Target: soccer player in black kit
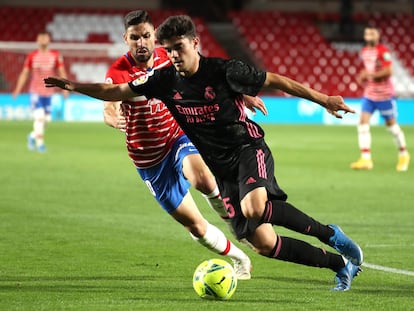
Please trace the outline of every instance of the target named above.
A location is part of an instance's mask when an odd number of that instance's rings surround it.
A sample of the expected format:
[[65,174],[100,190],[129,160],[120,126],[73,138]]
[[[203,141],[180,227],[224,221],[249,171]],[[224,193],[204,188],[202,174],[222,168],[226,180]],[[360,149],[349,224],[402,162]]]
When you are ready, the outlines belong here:
[[[248,118],[244,110],[242,94],[255,96],[264,87],[279,89],[292,95],[308,99],[319,104],[336,117],[342,118],[338,111],[353,112],[343,101],[342,97],[325,95],[286,77],[257,69],[240,61],[215,58],[205,58],[198,52],[200,43],[196,33],[193,21],[186,15],[168,17],[157,29],[157,38],[167,51],[174,66],[156,70],[149,70],[148,74],[126,84],[79,83],[60,78],[50,77],[45,79],[46,87],[57,87],[82,93],[103,100],[125,100],[140,94],[150,98],[158,98],[164,102],[189,138],[197,148],[216,179],[224,202],[232,219],[232,225],[239,240],[246,239],[259,254],[267,257],[309,266],[332,269],[336,274],[334,291],[345,291],[350,289],[353,278],[359,273],[363,258],[362,249],[344,233],[337,225],[325,225],[310,217],[287,202],[287,195],[279,186],[274,175],[274,161],[271,152],[264,139],[264,132],[260,126]],[[278,225],[306,235],[314,236],[340,253],[333,253],[314,246],[304,241],[276,234],[272,225]]]

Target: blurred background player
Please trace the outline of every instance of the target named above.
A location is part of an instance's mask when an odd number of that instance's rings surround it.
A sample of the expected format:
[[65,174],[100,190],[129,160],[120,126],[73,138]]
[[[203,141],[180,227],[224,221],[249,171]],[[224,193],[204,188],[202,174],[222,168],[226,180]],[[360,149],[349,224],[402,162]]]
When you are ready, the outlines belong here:
[[359,74],[357,78],[357,82],[364,86],[364,92],[358,129],[358,139],[361,156],[357,161],[351,164],[351,168],[361,170],[369,170],[373,168],[373,161],[371,157],[371,146],[370,119],[373,113],[378,110],[385,121],[388,130],[392,135],[399,150],[399,157],[397,167],[397,171],[406,171],[409,165],[410,157],[406,147],[406,142],[404,133],[396,121],[397,113],[396,103],[394,97],[394,88],[391,80],[392,70],[392,64],[391,55],[387,47],[380,43],[380,33],[377,28],[369,26],[364,29],[364,40],[366,45],[361,52],[361,57],[363,62],[364,68]]
[[[203,194],[210,206],[223,218],[229,220],[215,180],[196,149],[178,125],[163,102],[157,99],[148,99],[143,96],[138,96],[122,102],[104,102],[104,119],[106,124],[124,131],[128,153],[138,172],[160,205],[178,222],[183,225],[200,244],[217,253],[228,256],[232,259],[238,279],[249,279],[251,266],[249,257],[225,237],[224,233],[204,219],[197,207],[189,191],[189,182],[199,191]],[[123,41],[129,46],[129,51],[115,61],[108,70],[106,77],[106,83],[120,84],[131,81],[150,70],[154,70],[172,65],[164,48],[155,48],[155,29],[150,17],[146,11],[137,10],[129,12],[124,19],[125,32]]]
[[[16,86],[12,93],[15,99],[20,93],[29,77],[31,78],[29,89],[30,95],[30,102],[34,120],[33,125],[33,129],[27,137],[28,150],[36,150],[40,152],[45,152],[46,148],[44,142],[45,128],[45,124],[51,120],[51,108],[52,96],[55,92],[54,90],[45,88],[43,82],[44,75],[55,74],[63,78],[67,77],[62,57],[58,51],[50,49],[49,46],[51,40],[48,32],[40,32],[37,36],[37,41],[38,49],[28,54],[25,60],[23,68],[18,78]],[[63,95],[67,98],[68,92],[64,91]]]

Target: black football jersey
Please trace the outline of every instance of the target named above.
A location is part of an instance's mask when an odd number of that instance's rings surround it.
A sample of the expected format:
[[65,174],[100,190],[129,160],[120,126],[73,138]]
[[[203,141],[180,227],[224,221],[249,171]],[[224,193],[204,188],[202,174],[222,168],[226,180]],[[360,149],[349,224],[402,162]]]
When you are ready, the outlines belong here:
[[147,75],[129,83],[130,87],[138,94],[142,94],[149,98],[158,98],[165,103],[183,130],[197,148],[207,164],[216,176],[222,175],[226,168],[231,168],[237,161],[237,154],[243,145],[257,143],[263,139],[264,133],[261,127],[256,123],[248,118],[245,111],[242,94],[255,96],[262,87],[266,77],[266,72],[259,70],[240,61],[201,57],[200,64],[198,71],[190,77],[183,77],[176,70],[174,66],[158,70],[150,71]]

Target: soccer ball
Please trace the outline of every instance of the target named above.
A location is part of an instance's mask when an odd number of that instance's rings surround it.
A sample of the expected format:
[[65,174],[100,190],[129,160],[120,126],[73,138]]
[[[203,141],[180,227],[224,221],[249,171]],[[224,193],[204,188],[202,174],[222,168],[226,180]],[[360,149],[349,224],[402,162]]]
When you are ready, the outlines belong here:
[[196,292],[201,298],[210,299],[227,300],[231,298],[235,291],[237,286],[237,279],[233,268],[227,261],[220,259],[211,259],[203,262],[196,268],[193,277],[193,287]]

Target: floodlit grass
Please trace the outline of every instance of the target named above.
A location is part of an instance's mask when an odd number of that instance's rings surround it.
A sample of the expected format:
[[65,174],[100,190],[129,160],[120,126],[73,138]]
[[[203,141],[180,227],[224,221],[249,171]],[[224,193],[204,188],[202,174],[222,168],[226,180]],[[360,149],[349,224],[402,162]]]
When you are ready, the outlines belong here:
[[[218,256],[205,250],[191,239],[188,233],[159,207],[140,179],[127,155],[122,134],[102,124],[88,123],[50,123],[46,138],[48,153],[40,154],[26,150],[26,136],[31,126],[30,122],[1,122],[0,127],[0,310],[261,310],[413,310],[414,276],[413,242],[414,198],[414,166],[406,173],[395,172],[397,153],[390,135],[383,127],[372,127],[374,170],[367,172],[351,171],[348,165],[359,157],[355,127],[279,125],[265,125],[267,140],[275,156],[277,181],[289,195],[289,201],[321,222],[338,224],[362,246],[367,263],[403,270],[398,273],[377,270],[365,267],[363,273],[353,282],[351,291],[339,293],[328,291],[333,285],[334,273],[328,270],[311,268],[264,258],[241,246],[251,257],[254,268],[251,281],[240,281],[232,300],[225,302],[200,300],[192,289],[192,273],[200,261]],[[204,215],[228,235],[227,227],[207,206],[203,198],[198,193],[192,192]],[[414,127],[404,126],[407,141],[414,155]],[[316,239],[298,235],[276,226],[278,233],[303,238],[316,245],[321,245]]]

